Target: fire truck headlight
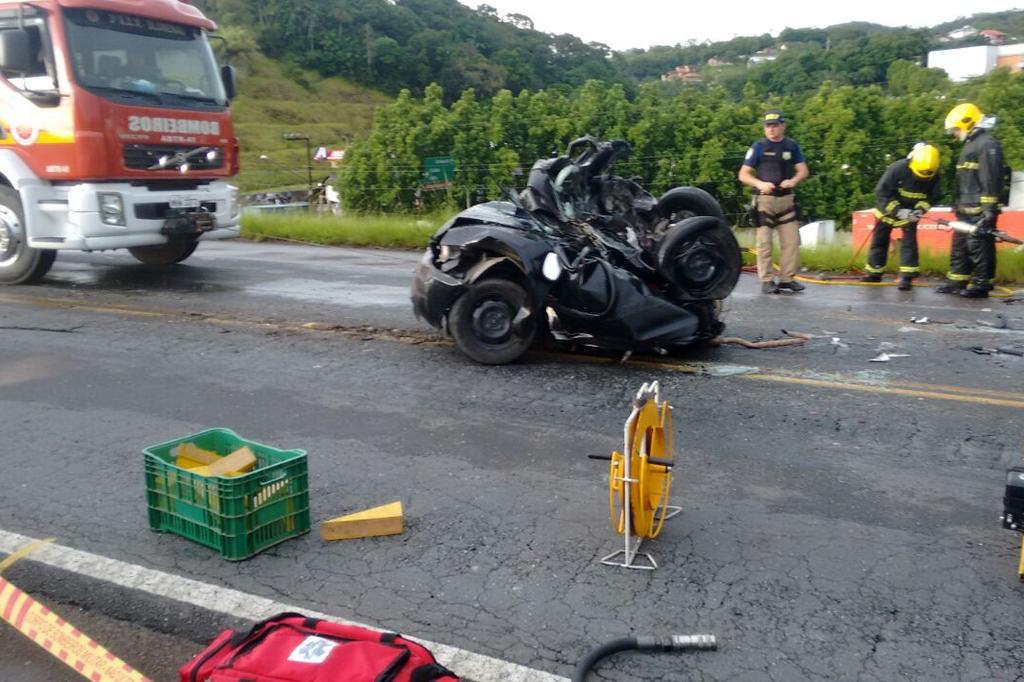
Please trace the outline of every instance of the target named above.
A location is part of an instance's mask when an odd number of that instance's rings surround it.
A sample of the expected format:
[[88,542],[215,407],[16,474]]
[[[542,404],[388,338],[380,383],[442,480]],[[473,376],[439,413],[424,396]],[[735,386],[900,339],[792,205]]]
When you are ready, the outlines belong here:
[[229,185],[229,214],[232,219],[236,217],[240,214],[241,204],[240,191],[237,186]]
[[122,197],[120,193],[112,192],[102,192],[98,194],[99,207],[101,219],[104,224],[123,226],[126,224]]

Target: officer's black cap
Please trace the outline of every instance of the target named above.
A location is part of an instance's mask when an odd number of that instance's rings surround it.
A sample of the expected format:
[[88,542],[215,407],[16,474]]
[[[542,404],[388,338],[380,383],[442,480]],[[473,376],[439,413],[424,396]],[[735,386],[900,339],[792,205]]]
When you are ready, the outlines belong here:
[[786,121],[782,111],[778,110],[771,110],[765,113],[763,121],[765,125],[775,123],[785,123]]

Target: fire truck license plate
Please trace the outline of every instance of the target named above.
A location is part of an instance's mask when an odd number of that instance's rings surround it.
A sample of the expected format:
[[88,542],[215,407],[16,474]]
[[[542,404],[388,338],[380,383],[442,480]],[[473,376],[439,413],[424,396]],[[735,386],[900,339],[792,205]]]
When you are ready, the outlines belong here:
[[170,199],[169,204],[171,209],[181,209],[198,208],[200,205],[200,201],[198,198],[186,197],[175,197]]

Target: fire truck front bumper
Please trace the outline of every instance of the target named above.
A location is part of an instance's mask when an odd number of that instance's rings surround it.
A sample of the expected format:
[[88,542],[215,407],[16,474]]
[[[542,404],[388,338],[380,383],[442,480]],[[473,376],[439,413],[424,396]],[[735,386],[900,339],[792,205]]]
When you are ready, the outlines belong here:
[[237,237],[240,232],[240,199],[237,187],[223,181],[214,181],[185,189],[122,182],[114,183],[85,183],[65,185],[43,185],[26,188],[23,194],[30,247],[39,248],[92,251],[164,244],[175,239],[219,239]]

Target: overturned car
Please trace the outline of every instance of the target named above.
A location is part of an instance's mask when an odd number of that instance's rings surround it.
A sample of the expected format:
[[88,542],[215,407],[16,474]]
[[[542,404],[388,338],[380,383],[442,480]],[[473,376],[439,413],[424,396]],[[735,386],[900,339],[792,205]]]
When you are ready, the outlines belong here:
[[461,351],[478,362],[498,365],[516,360],[543,334],[557,341],[621,351],[669,350],[713,339],[725,328],[719,317],[721,302],[733,291],[741,271],[741,251],[716,199],[695,187],[674,187],[657,200],[635,181],[610,174],[612,163],[629,155],[630,145],[623,141],[601,142],[590,136],[572,141],[563,156],[537,161],[530,172],[526,189],[508,201],[479,204],[457,214],[433,235],[414,276],[411,299],[416,316],[451,334]]

